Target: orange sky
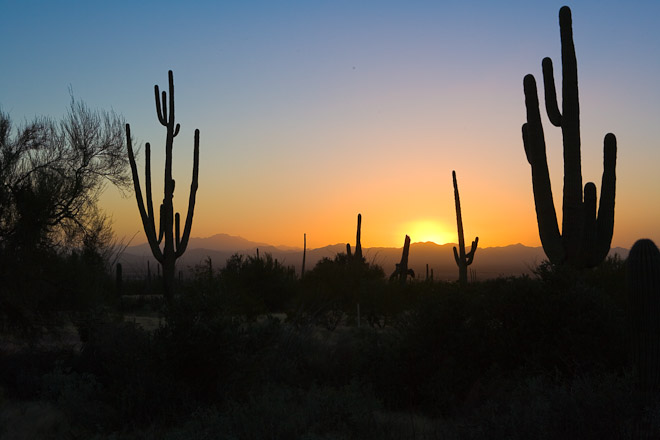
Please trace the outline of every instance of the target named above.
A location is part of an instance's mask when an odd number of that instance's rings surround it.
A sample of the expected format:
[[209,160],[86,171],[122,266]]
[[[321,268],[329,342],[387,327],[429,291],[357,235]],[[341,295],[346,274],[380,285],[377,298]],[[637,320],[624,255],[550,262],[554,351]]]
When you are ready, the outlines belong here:
[[[456,242],[456,226],[451,171],[457,171],[467,242],[479,235],[481,247],[512,244],[539,245],[529,166],[525,158],[520,131],[525,115],[522,78],[531,72],[541,84],[541,59],[552,56],[560,82],[559,1],[535,2],[322,2],[255,2],[196,2],[194,8],[178,2],[159,9],[149,2],[91,2],[75,6],[45,3],[37,9],[18,1],[4,9],[0,37],[12,42],[3,55],[3,79],[0,83],[0,105],[17,122],[39,115],[61,116],[69,101],[69,88],[92,108],[114,109],[129,121],[137,144],[151,142],[155,201],[162,193],[164,131],[156,119],[152,86],[166,86],[168,69],[174,70],[176,115],[182,129],[175,141],[175,209],[185,214],[190,180],[194,128],[201,130],[200,181],[192,235],[201,237],[225,233],[276,245],[301,246],[305,232],[309,248],[355,241],[356,214],[363,213],[363,246],[401,246],[406,233],[414,241]],[[637,238],[648,237],[660,243],[660,178],[660,139],[656,129],[660,116],[659,3],[633,0],[625,4],[586,0],[572,7],[580,86],[583,180],[601,184],[603,135],[612,131],[619,140],[614,246],[630,247]],[[134,198],[123,199],[109,187],[100,202],[113,219],[117,236],[135,244],[145,241]],[[563,164],[560,131],[550,125],[542,110],[556,209],[561,214]],[[167,22],[167,44],[160,38]]]

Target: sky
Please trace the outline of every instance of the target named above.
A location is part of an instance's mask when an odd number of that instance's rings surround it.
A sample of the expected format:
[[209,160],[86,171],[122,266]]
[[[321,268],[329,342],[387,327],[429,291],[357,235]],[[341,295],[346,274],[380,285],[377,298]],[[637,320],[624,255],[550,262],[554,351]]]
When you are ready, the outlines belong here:
[[[154,200],[162,193],[165,129],[157,121],[152,86],[167,87],[167,71],[174,71],[176,116],[181,129],[174,146],[175,210],[185,215],[192,169],[193,130],[200,129],[200,173],[192,236],[203,237],[224,233],[266,243],[302,247],[305,232],[308,248],[355,241],[356,216],[362,213],[362,246],[402,246],[406,233],[413,241],[458,242],[451,171],[457,172],[466,242],[479,235],[479,246],[540,245],[529,169],[520,130],[525,117],[522,77],[531,72],[541,83],[541,59],[549,55],[555,63],[557,88],[561,82],[558,9],[566,3],[572,8],[580,90],[583,182],[594,181],[600,191],[604,134],[612,132],[618,137],[617,187],[613,246],[630,247],[639,237],[660,241],[660,139],[656,130],[660,121],[660,1],[577,1],[573,2],[365,0],[299,1],[60,1],[0,0],[0,39],[3,53],[0,74],[0,108],[18,124],[42,115],[58,118],[65,114],[71,94],[94,109],[114,110],[126,119],[138,144],[151,143]],[[108,187],[99,203],[112,218],[116,236],[134,245],[145,241],[134,196],[122,197],[114,187]],[[555,206],[561,217],[563,162],[560,129],[551,126],[542,110]]]

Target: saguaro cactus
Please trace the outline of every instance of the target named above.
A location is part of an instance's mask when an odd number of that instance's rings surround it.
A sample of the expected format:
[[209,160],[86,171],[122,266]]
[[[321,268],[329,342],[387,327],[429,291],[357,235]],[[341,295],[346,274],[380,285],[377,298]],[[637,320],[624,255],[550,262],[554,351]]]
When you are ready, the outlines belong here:
[[631,360],[637,374],[638,385],[642,391],[660,391],[660,252],[654,243],[648,239],[641,239],[636,242],[631,249],[627,263],[627,276],[629,303],[630,350]]
[[452,171],[456,212],[459,248],[453,247],[454,257],[459,269],[459,283],[463,286],[467,285],[467,273],[468,266],[472,264],[478,244],[478,236],[472,242],[470,251],[466,253],[462,220],[462,216],[460,203],[460,199],[455,171]]
[[[163,268],[163,291],[166,298],[172,298],[175,269],[175,262],[185,251],[189,240],[192,224],[198,180],[199,164],[199,130],[195,130],[194,139],[194,157],[192,179],[186,219],[183,234],[180,233],[180,216],[178,212],[174,216],[173,203],[173,194],[176,183],[172,177],[172,159],[173,139],[179,134],[180,124],[175,124],[173,72],[169,70],[168,74],[169,84],[169,113],[167,94],[164,90],[160,95],[158,85],[154,86],[155,98],[157,115],[160,123],[167,128],[165,151],[164,199],[160,206],[159,231],[156,232],[151,186],[150,143],[145,144],[145,163],[146,209],[143,198],[136,164],[132,147],[130,125],[126,124],[127,145],[137,203],[146,236],[153,255]],[[159,248],[164,237],[163,249]]]
[[355,253],[355,258],[358,259],[362,259],[361,234],[361,222],[362,218],[360,213],[358,213],[357,220],[356,244]]
[[346,244],[347,253],[348,257],[352,257],[356,260],[363,260],[362,250],[361,243],[361,215],[362,214],[358,213],[357,222],[357,227],[356,240],[355,251],[353,255],[351,252],[350,242]]
[[408,262],[410,243],[410,238],[407,234],[405,237],[401,261],[395,265],[395,270],[390,277],[390,281],[391,280],[398,278],[401,283],[405,284],[406,280],[409,275],[413,279],[415,275],[413,270],[408,268]]
[[560,235],[553,199],[547,162],[545,141],[541,120],[535,79],[530,73],[524,77],[524,90],[527,121],[522,127],[523,141],[527,159],[531,166],[534,198],[539,232],[543,248],[549,260],[554,264],[568,265],[579,268],[594,267],[605,259],[610,248],[614,225],[615,173],[617,145],[615,136],[609,132],[604,138],[604,165],[599,208],[596,216],[596,187],[591,181],[582,188],[577,64],[572,33],[571,9],[565,6],[560,9],[559,18],[561,41],[562,73],[562,110],[561,114],[557,102],[551,58],[543,58],[542,66],[547,114],[552,124],[562,129],[564,158],[563,215]]
[[306,233],[304,233],[304,244],[302,261],[301,274],[301,278],[303,277],[305,272],[306,254]]

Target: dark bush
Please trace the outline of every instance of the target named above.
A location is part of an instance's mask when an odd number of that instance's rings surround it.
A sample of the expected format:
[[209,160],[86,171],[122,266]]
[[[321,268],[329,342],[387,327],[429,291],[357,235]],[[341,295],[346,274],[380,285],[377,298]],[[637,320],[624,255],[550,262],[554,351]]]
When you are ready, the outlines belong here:
[[226,266],[220,270],[220,282],[222,294],[227,297],[227,304],[231,313],[244,315],[253,319],[260,314],[285,312],[288,308],[292,299],[295,295],[297,284],[295,269],[285,266],[268,254],[262,257],[256,256],[244,256],[236,254],[227,260]]
[[305,274],[293,319],[300,323],[309,322],[322,325],[329,329],[335,329],[345,314],[354,319],[357,312],[357,305],[360,304],[365,315],[375,324],[382,321],[382,309],[379,296],[383,293],[385,285],[383,269],[379,266],[367,263],[363,259],[342,253],[336,255],[334,259],[324,258],[318,262],[314,268]]

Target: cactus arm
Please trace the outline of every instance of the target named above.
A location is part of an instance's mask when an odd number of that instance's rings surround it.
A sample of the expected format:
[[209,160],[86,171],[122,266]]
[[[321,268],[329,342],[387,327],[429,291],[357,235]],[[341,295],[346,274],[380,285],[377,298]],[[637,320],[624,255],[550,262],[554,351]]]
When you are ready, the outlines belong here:
[[534,201],[540,238],[545,253],[553,264],[560,264],[564,262],[565,256],[557,220],[547,162],[545,141],[539,108],[539,104],[535,79],[532,75],[526,75],[523,82],[527,120],[522,129],[524,146],[527,159],[531,166]]
[[549,57],[545,57],[542,62],[542,70],[544,81],[545,101],[547,114],[551,123],[556,127],[560,127],[562,118],[558,107],[552,61]]
[[[145,208],[145,206],[139,180],[139,176],[132,146],[132,142],[130,130],[130,125],[126,124],[127,149],[133,180],[135,193],[139,211],[145,233],[153,255],[160,263],[163,258],[163,254],[159,247],[157,242],[153,218],[153,213],[151,218]],[[151,206],[149,212],[153,212],[153,207]],[[151,198],[149,194],[147,198],[150,202]],[[146,185],[150,188],[150,184]]]
[[161,96],[158,85],[154,85],[154,91],[156,107],[157,116],[159,121],[163,126],[167,126],[167,120],[165,116],[167,108],[166,93],[164,90],[162,93],[162,107],[161,104]]
[[598,215],[596,223],[596,241],[594,251],[594,266],[605,259],[610,249],[614,226],[614,215],[616,184],[616,170],[617,142],[614,134],[609,133],[605,136],[604,143],[604,167],[601,185],[601,192],[599,204]]
[[466,255],[466,266],[468,266],[472,264],[474,257],[474,255],[477,249],[478,242],[478,238],[477,236],[473,242],[472,240],[471,249]]
[[179,257],[184,253],[187,247],[191,231],[196,199],[196,194],[198,187],[199,161],[199,130],[195,130],[194,141],[194,147],[193,168],[192,177],[187,214],[183,234],[180,241],[177,245],[176,256]]
[[454,245],[453,249],[454,257],[457,265],[460,267],[461,261],[456,247]]
[[150,220],[150,228],[155,231],[155,221],[152,196],[151,177],[150,149],[150,144],[147,142],[145,145],[145,185],[147,214]]
[[159,245],[162,241],[164,236],[165,228],[164,224],[165,220],[165,215],[164,206],[162,203],[160,206],[159,228],[158,243]]

